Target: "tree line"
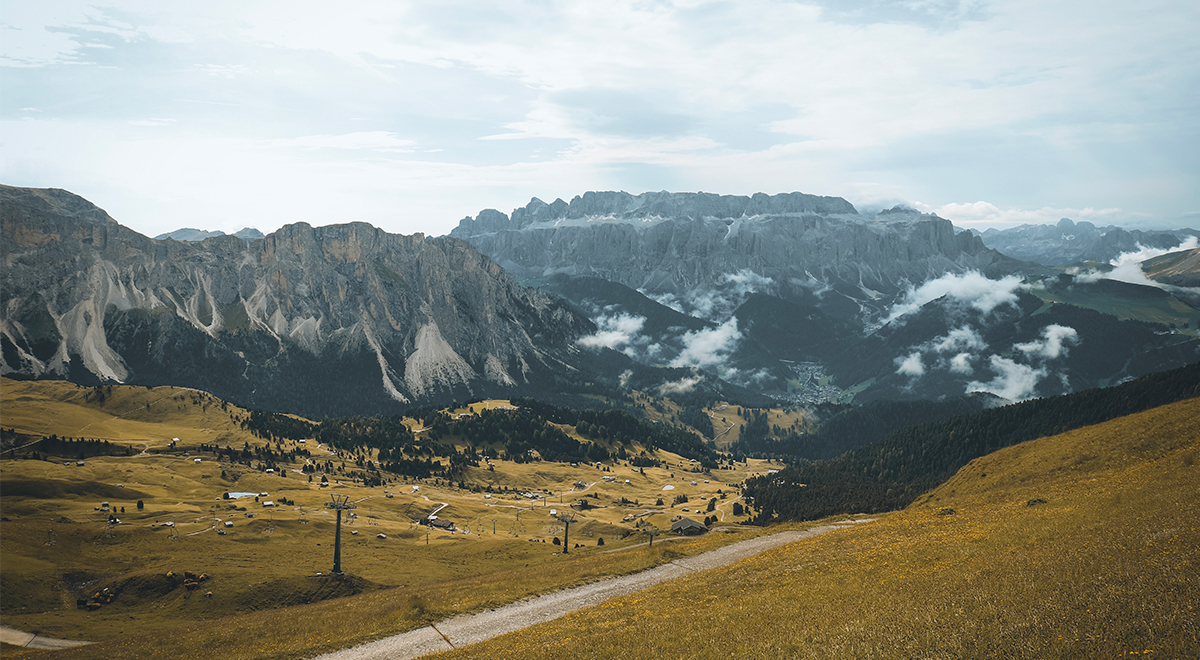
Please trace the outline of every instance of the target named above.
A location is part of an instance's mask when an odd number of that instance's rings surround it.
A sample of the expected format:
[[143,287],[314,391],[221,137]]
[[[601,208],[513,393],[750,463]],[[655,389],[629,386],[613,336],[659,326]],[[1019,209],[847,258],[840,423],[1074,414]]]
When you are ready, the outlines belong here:
[[970,460],[1015,444],[1095,424],[1200,395],[1200,362],[1172,371],[1151,374],[1118,386],[1028,401],[943,420],[904,428],[876,442],[826,461],[803,461],[772,474],[748,479],[743,493],[759,512],[752,521],[761,524],[776,520],[808,520],[848,512],[872,513],[903,508],[950,477]]

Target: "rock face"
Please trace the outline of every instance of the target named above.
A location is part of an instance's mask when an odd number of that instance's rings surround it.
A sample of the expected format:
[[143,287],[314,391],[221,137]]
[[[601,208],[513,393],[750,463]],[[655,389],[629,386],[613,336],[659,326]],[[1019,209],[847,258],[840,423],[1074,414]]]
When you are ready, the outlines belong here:
[[382,411],[404,402],[530,385],[547,371],[567,369],[575,339],[596,329],[557,298],[518,286],[499,266],[465,242],[451,238],[393,235],[363,223],[320,227],[292,224],[262,239],[249,242],[233,236],[212,237],[199,242],[158,241],[128,230],[89,202],[66,191],[5,187],[0,188],[3,239],[3,304],[0,321],[3,374],[27,377],[67,377],[80,382],[187,385],[202,388],[241,404],[314,414]]
[[[207,238],[216,237],[226,235],[221,231],[212,231],[189,228],[183,228],[174,231],[158,235],[154,239],[159,240],[172,239],[178,241],[201,241]],[[256,229],[246,227],[232,235],[247,241],[257,240],[265,237],[262,233]]]
[[863,217],[844,199],[801,194],[726,196],[703,193],[659,193],[589,192],[568,202],[557,200],[549,205],[537,199],[507,215],[491,209],[463,220],[451,235],[468,241],[516,275],[537,279],[559,274],[604,278],[653,295],[681,295],[718,285],[738,276],[770,279],[773,293],[789,299],[810,299],[812,293],[834,291],[834,296],[852,299],[852,309],[944,273],[965,271],[1004,272],[1012,262],[967,232],[957,232],[948,220],[897,208],[873,218]]

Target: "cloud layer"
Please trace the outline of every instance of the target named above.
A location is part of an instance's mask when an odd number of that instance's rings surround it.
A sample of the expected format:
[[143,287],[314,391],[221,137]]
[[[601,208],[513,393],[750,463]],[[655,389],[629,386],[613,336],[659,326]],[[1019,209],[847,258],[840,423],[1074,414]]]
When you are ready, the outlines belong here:
[[902,301],[893,306],[885,322],[890,322],[906,314],[914,312],[924,305],[943,296],[968,305],[985,314],[1002,305],[1015,303],[1018,299],[1017,292],[1023,286],[1021,277],[1006,276],[998,280],[993,280],[978,272],[972,271],[962,274],[949,273],[909,290]]
[[669,364],[673,367],[688,367],[709,368],[716,367],[724,363],[742,338],[736,318],[731,318],[716,328],[687,332],[682,338],[684,348],[679,355]]
[[249,224],[268,231],[285,222],[368,221],[391,231],[443,234],[463,215],[593,190],[702,190],[741,194],[795,190],[844,196],[858,204],[905,202],[971,225],[1055,220],[1062,215],[1118,221],[1180,219],[1200,208],[1196,163],[1200,9],[1195,3],[970,2],[869,3],[695,0],[462,4],[408,1],[356,3],[336,9],[279,2],[158,3],[141,0],[64,0],[7,4],[0,30],[0,128],[6,139],[0,178],[9,184],[65,187],[93,199],[123,223],[151,236],[186,225],[230,232]]

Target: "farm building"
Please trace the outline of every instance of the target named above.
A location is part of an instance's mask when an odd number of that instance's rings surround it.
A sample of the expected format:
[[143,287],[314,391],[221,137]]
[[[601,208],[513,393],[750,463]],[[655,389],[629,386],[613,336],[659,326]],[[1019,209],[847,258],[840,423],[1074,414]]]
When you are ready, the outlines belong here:
[[455,524],[450,521],[436,518],[428,521],[430,527],[452,532],[455,531]]
[[706,533],[708,529],[704,524],[691,519],[683,518],[672,524],[670,530],[673,533],[677,533],[685,535],[698,535]]

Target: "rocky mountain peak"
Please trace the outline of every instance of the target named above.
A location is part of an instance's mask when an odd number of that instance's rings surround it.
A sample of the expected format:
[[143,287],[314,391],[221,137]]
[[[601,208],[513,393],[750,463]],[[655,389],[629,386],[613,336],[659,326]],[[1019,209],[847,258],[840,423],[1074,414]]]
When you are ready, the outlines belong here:
[[65,192],[6,187],[0,190],[4,241],[3,309],[0,318],[3,374],[67,377],[83,381],[186,385],[203,388],[240,403],[316,413],[327,409],[378,411],[391,403],[517,386],[565,366],[575,338],[595,328],[557,298],[518,286],[498,265],[460,239],[391,234],[363,222],[317,227],[297,222],[251,243],[225,234],[199,242],[157,241],[122,227],[87,201]]

